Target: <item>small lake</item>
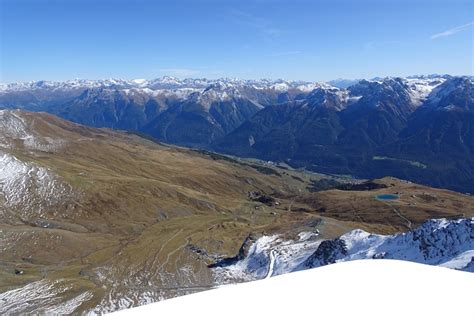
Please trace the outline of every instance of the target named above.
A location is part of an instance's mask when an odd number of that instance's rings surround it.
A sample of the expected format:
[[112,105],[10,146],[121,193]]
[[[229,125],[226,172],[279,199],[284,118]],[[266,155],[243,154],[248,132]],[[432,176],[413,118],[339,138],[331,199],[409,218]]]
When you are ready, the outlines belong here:
[[399,195],[395,194],[379,194],[381,195],[377,195],[376,198],[378,200],[384,201],[389,200],[395,200],[399,199]]

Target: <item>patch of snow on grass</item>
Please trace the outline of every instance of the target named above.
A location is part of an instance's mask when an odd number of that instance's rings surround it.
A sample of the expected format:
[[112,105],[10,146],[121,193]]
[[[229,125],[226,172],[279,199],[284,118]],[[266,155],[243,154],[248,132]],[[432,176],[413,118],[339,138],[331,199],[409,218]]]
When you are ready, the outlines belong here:
[[59,202],[62,198],[70,193],[70,187],[64,184],[49,170],[31,163],[21,161],[14,156],[0,151],[0,196],[2,196],[4,201],[4,205],[11,207],[17,207],[21,212],[22,217],[26,216],[28,211],[33,211],[39,213],[36,215],[41,215],[41,211],[52,205]]
[[[30,283],[20,288],[14,289],[0,294],[0,314],[35,314],[54,315],[71,314],[84,302],[90,300],[93,296],[92,292],[87,291],[80,294],[65,301],[63,299],[73,287],[66,283],[68,282],[42,280]],[[38,309],[38,305],[43,307]]]
[[55,151],[66,143],[61,139],[55,139],[48,137],[43,137],[35,136],[33,132],[29,130],[28,125],[22,117],[21,117],[17,111],[5,110],[0,110],[0,147],[7,148],[15,148],[15,141],[22,141],[24,147],[28,149],[48,152]]

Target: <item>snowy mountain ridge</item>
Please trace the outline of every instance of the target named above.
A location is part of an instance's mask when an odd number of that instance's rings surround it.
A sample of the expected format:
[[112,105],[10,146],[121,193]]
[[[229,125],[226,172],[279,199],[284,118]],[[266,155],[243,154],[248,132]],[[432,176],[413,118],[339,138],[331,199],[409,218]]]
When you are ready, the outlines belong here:
[[433,265],[438,265],[463,271],[474,272],[474,217],[456,220],[436,219],[427,221],[416,229],[405,233],[388,236],[374,234],[370,234],[362,230],[354,230],[334,240],[323,241],[318,248],[298,269],[317,267],[337,262],[361,259],[393,259],[404,260]]
[[[297,80],[269,79],[248,79],[226,78],[213,79],[199,78],[192,78],[180,79],[167,76],[154,79],[135,79],[129,80],[114,78],[92,80],[88,79],[75,79],[63,81],[49,81],[45,80],[37,81],[5,83],[0,83],[0,93],[5,92],[17,91],[38,90],[44,89],[53,91],[60,90],[90,89],[95,88],[126,89],[140,89],[147,88],[151,90],[188,88],[201,89],[205,89],[211,86],[217,86],[252,87],[256,89],[272,89],[276,91],[286,91],[290,89],[299,89],[305,92],[309,92],[317,88],[336,88],[330,83],[339,81],[317,82]],[[444,75],[434,76],[410,76],[403,79],[407,82],[420,85],[433,85],[437,82],[440,83],[451,77]],[[385,78],[375,78],[366,80],[373,82],[382,82],[387,79],[396,77],[387,77]],[[355,85],[361,80],[352,80]]]
[[[444,82],[453,78],[449,76],[413,76],[405,78],[391,77],[355,81],[353,85],[337,88],[330,83],[319,82],[276,80],[263,79],[249,80],[231,78],[209,79],[180,79],[167,76],[149,80],[143,79],[124,80],[120,79],[103,79],[97,80],[75,79],[62,82],[48,81],[37,81],[0,84],[0,94],[2,98],[2,106],[15,108],[20,104],[20,108],[48,111],[52,104],[64,104],[76,97],[83,98],[83,94],[109,97],[114,100],[116,95],[121,94],[131,98],[137,98],[138,103],[157,102],[168,99],[191,101],[201,104],[204,109],[209,109],[212,103],[240,99],[248,100],[253,103],[259,108],[269,104],[282,103],[292,100],[303,100],[307,96],[309,102],[325,104],[327,99],[330,105],[335,104],[337,111],[346,108],[360,99],[363,95],[369,100],[381,94],[393,93],[395,95],[406,94],[407,101],[415,107],[420,105],[430,96],[432,91],[437,91]],[[464,80],[472,83],[472,78],[466,77],[458,77]]]
[[280,79],[276,80],[264,79],[250,80],[230,78],[210,79],[195,79],[191,78],[181,79],[165,76],[163,77],[149,80],[145,79],[135,79],[131,80],[117,79],[101,79],[97,80],[79,79],[68,80],[63,82],[57,81],[41,81],[19,82],[4,84],[0,84],[0,92],[7,91],[19,91],[43,89],[52,90],[69,90],[85,88],[112,88],[116,89],[139,88],[148,88],[152,90],[167,89],[189,88],[204,89],[210,86],[249,86],[257,88],[264,88],[278,90],[286,90],[290,88],[296,88],[300,85],[306,89],[318,86],[328,86],[327,84],[302,81],[288,81]]
[[319,267],[339,262],[364,259],[395,259],[439,266],[470,272],[474,272],[474,218],[465,218],[456,220],[438,219],[428,220],[416,229],[408,232],[391,235],[383,235],[371,234],[359,229],[347,233],[338,238],[331,240],[318,240],[315,233],[300,234],[300,239],[293,241],[285,240],[278,236],[263,236],[257,239],[251,246],[246,257],[232,264],[214,268],[217,283],[222,284],[228,283],[233,280],[241,280],[250,281],[301,270]]

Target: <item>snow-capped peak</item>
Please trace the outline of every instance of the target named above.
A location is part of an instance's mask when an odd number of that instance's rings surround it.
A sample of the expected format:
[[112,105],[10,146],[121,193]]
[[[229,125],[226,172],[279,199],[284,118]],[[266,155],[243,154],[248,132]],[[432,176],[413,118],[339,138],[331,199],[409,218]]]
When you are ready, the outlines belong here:
[[412,77],[406,79],[407,83],[410,88],[413,99],[416,104],[421,104],[429,95],[434,89],[443,83],[447,79],[440,77],[434,77],[427,78],[421,77]]
[[474,79],[471,77],[452,77],[439,84],[432,90],[427,99],[426,104],[432,106],[436,106],[442,109],[453,109],[458,108],[471,111],[474,111]]

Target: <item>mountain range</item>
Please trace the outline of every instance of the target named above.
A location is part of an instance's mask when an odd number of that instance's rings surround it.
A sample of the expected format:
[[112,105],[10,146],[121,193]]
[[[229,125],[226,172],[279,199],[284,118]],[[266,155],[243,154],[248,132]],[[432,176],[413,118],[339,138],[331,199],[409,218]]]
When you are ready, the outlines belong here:
[[456,77],[445,75],[431,75],[402,78],[381,78],[351,81],[338,80],[327,83],[276,80],[200,79],[180,79],[165,77],[153,80],[73,80],[62,82],[45,81],[0,85],[0,108],[48,112],[77,123],[98,127],[106,127],[132,131],[163,142],[200,148],[245,157],[253,157],[318,172],[337,174],[348,174],[362,178],[375,178],[389,175],[438,187],[442,187],[464,192],[474,193],[474,106],[473,81],[471,77]]

